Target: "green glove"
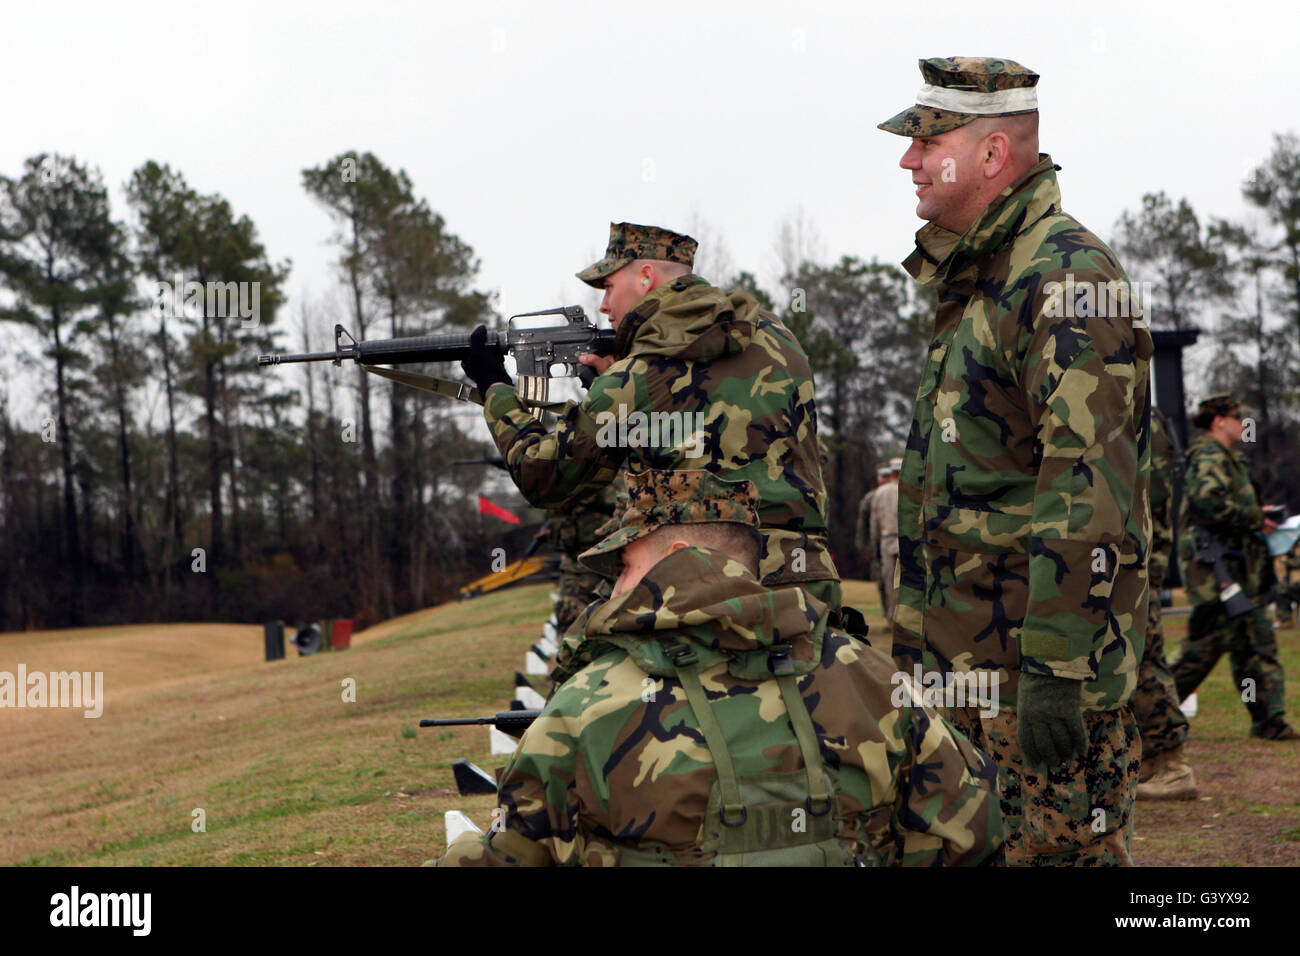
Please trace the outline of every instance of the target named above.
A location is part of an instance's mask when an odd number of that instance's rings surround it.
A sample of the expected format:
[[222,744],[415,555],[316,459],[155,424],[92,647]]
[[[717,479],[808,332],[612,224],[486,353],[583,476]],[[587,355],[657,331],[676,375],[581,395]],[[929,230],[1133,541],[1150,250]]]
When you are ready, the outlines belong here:
[[1050,768],[1086,753],[1088,743],[1081,707],[1082,681],[1043,675],[1022,673],[1018,690],[1018,742],[1028,765],[1040,770]]

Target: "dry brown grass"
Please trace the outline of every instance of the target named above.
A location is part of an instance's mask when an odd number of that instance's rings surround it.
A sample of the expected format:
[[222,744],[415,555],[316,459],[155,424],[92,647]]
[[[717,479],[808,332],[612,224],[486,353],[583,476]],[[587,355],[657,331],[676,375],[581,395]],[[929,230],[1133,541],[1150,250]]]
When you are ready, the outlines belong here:
[[[6,796],[0,804],[0,863],[124,865],[292,864],[413,864],[440,854],[444,845],[442,812],[459,808],[486,824],[493,797],[461,798],[455,791],[449,763],[464,755],[490,770],[506,760],[488,756],[487,732],[479,727],[416,731],[421,716],[480,716],[508,706],[512,677],[547,613],[548,584],[521,588],[397,618],[355,636],[353,649],[304,658],[265,663],[260,627],[228,625],[159,625],[0,635],[0,670],[103,670],[106,701],[101,719],[85,719],[79,710],[0,708],[0,764]],[[1299,746],[1248,742],[1244,709],[1233,693],[1225,660],[1204,688],[1190,748],[1206,799],[1192,804],[1139,805],[1135,858],[1139,864],[1300,864]],[[886,633],[873,584],[845,581],[845,601],[866,610],[874,639]],[[1284,660],[1292,673],[1292,715],[1300,660],[1300,632],[1280,633]],[[343,679],[356,680],[357,703],[341,701]],[[206,811],[206,833],[192,832],[193,809]],[[1176,645],[1187,619],[1170,618],[1170,642]]]

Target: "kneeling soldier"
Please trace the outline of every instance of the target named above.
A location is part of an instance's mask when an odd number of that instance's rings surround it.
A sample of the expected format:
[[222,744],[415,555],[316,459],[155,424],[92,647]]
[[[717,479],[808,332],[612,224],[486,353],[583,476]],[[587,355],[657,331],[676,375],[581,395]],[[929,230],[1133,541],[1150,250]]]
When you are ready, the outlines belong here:
[[993,763],[931,709],[889,658],[827,623],[827,609],[800,587],[765,588],[757,581],[758,495],[751,481],[728,482],[702,471],[649,471],[628,478],[630,502],[618,530],[582,556],[586,564],[606,573],[621,571],[610,601],[590,611],[583,631],[587,664],[559,688],[526,734],[501,779],[499,821],[488,834],[466,833],[449,846],[441,864],[620,865],[973,865],[991,856],[1003,838]]

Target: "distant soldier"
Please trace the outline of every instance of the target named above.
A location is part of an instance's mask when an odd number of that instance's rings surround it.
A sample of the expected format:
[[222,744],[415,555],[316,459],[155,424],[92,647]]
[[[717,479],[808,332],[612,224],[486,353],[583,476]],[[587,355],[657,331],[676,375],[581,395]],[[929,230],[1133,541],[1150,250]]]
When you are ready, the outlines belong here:
[[556,588],[557,594],[554,606],[557,634],[563,635],[585,607],[595,598],[595,593],[603,581],[601,576],[579,564],[577,556],[601,540],[600,530],[614,515],[618,482],[609,484],[593,498],[553,511],[551,519],[551,545],[561,556]]
[[1173,676],[1165,658],[1160,593],[1175,546],[1172,495],[1175,479],[1183,464],[1181,451],[1163,413],[1153,407],[1151,421],[1152,440],[1150,497],[1152,520],[1152,542],[1148,562],[1149,589],[1147,638],[1140,669],[1138,685],[1131,698],[1131,705],[1139,726],[1142,742],[1142,762],[1137,793],[1138,799],[1194,799],[1197,794],[1194,773],[1187,761],[1184,749],[1189,729],[1188,721],[1179,707],[1179,699]]
[[1142,653],[1147,613],[1146,561],[1149,537],[1148,367],[1153,351],[1151,335],[1130,309],[1126,276],[1108,247],[1063,210],[1054,162],[1038,150],[1037,74],[1008,59],[936,58],[920,61],[924,82],[914,104],[880,126],[911,141],[900,162],[916,188],[922,228],[904,268],[939,294],[936,318],[919,384],[899,485],[899,587],[893,619],[894,656],[904,670],[978,672],[1000,686],[1001,712],[982,718],[974,706],[951,710],[953,723],[996,759],[1010,865],[1130,865],[1132,809],[1140,763],[1137,724],[1128,705]]
[[898,533],[898,484],[902,461],[900,457],[891,460],[889,467],[890,479],[876,490],[870,506],[870,538],[880,556],[882,600],[882,609],[886,620],[892,619],[896,593],[895,571],[899,554]]
[[802,587],[766,588],[758,582],[758,495],[753,483],[723,481],[704,471],[650,471],[628,477],[630,502],[618,530],[584,555],[585,562],[607,573],[622,567],[611,598],[586,619],[585,636],[592,661],[555,692],[500,776],[498,821],[488,834],[468,832],[450,844],[441,865],[807,866],[866,865],[975,865],[989,858],[1000,844],[1001,830],[993,764],[922,701],[921,690],[897,678],[892,660],[827,623],[827,609]]
[[879,591],[882,612],[886,604],[884,585],[881,575],[881,564],[879,550],[879,542],[873,539],[871,532],[871,502],[878,491],[891,481],[891,469],[887,465],[878,469],[877,476],[878,484],[863,495],[860,501],[855,529],[855,544],[860,554],[864,556],[868,566],[868,578],[876,583]]
[[653,226],[612,222],[606,256],[578,274],[578,278],[605,293],[601,308],[618,334],[613,357],[583,356],[599,373],[581,404],[570,406],[551,433],[523,405],[500,357],[485,349],[483,326],[471,335],[471,354],[462,367],[485,397],[485,417],[515,483],[531,505],[549,508],[592,497],[626,465],[630,476],[649,469],[703,469],[727,478],[752,480],[760,491],[763,544],[759,575],[772,587],[803,585],[839,613],[841,584],[827,543],[826,508],[811,365],[795,336],[746,291],[723,292],[691,272],[697,242],[692,238]]
[[1276,603],[1277,613],[1276,626],[1283,627],[1291,625],[1295,606],[1300,603],[1300,540],[1297,540],[1285,557],[1284,564],[1284,579],[1277,584]]
[[[1285,718],[1284,675],[1271,622],[1263,606],[1273,567],[1263,535],[1277,527],[1264,517],[1244,455],[1232,447],[1243,439],[1243,425],[1239,401],[1230,393],[1210,397],[1201,402],[1194,423],[1205,432],[1189,448],[1179,538],[1179,560],[1186,589],[1193,606],[1186,640],[1172,669],[1180,700],[1191,694],[1209,674],[1226,649],[1230,656],[1233,680],[1251,717],[1250,736],[1267,740],[1288,741],[1300,738]],[[1223,602],[1235,584],[1256,607],[1248,613],[1229,619]],[[1228,550],[1221,561],[1230,581],[1217,580],[1213,567],[1196,557],[1216,541]]]

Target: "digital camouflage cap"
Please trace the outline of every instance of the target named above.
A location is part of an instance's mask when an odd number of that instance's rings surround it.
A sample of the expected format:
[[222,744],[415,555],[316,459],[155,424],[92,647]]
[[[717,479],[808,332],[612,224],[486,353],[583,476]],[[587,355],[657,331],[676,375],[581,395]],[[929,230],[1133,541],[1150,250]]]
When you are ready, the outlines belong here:
[[1193,424],[1200,429],[1208,429],[1214,418],[1221,415],[1225,416],[1240,417],[1244,412],[1235,393],[1225,393],[1207,397],[1199,404],[1197,413],[1193,420]]
[[877,126],[881,129],[907,138],[938,135],[960,127],[982,117],[1015,115],[1037,111],[1036,85],[1040,76],[1012,60],[981,57],[924,58],[918,62],[925,82],[917,95],[917,103]]
[[752,528],[757,536],[759,525],[758,509],[760,502],[754,482],[723,480],[705,470],[648,470],[640,474],[627,474],[628,504],[618,528],[598,544],[579,555],[579,563],[607,577],[618,577],[621,548],[668,525],[733,523]]
[[694,256],[699,244],[693,238],[658,227],[623,222],[610,224],[610,238],[604,258],[578,273],[577,277],[587,284],[599,289],[603,288],[603,279],[634,260],[643,259],[681,263],[689,268],[693,266]]

